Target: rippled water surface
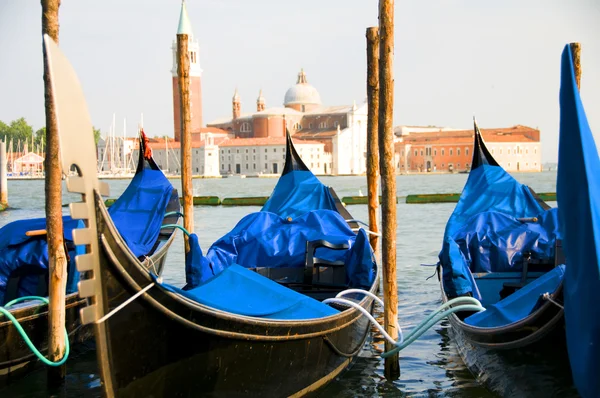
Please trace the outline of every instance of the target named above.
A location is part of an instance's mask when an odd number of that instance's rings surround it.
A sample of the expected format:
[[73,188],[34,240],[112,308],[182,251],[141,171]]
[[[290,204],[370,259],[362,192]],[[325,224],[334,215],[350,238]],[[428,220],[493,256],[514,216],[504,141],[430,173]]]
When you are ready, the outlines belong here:
[[[388,383],[383,376],[383,362],[378,356],[382,348],[382,341],[378,335],[373,335],[351,368],[320,392],[322,397],[370,396],[445,396],[484,397],[493,395],[481,387],[462,362],[455,344],[450,336],[448,323],[441,322],[427,332],[416,342],[401,352],[401,378]],[[436,263],[446,222],[455,204],[406,205],[401,198],[398,205],[397,259],[400,323],[404,330],[410,330],[441,303],[438,279],[432,276],[435,268],[422,266]],[[246,214],[259,210],[259,207],[194,207],[195,230],[205,251],[213,241],[226,233]],[[212,195],[221,197],[266,196],[270,194],[277,180],[252,178],[240,179],[194,179],[194,195]],[[9,200],[14,209],[0,214],[0,226],[19,218],[43,216],[44,196],[43,181],[9,181]],[[69,365],[69,374],[65,388],[56,393],[61,396],[100,395],[94,352],[82,348],[78,350]],[[397,177],[398,196],[420,193],[441,193],[460,192],[466,180],[466,174],[448,175],[413,175]],[[47,396],[44,370],[32,374],[8,388],[0,391],[0,396]],[[184,285],[183,240],[179,234],[170,250],[164,276],[166,283]],[[366,177],[322,177],[321,181],[334,188],[340,197],[367,194]],[[556,172],[514,174],[518,180],[529,185],[538,192],[555,192]],[[110,180],[111,197],[117,197],[125,188],[128,181]],[[367,220],[367,207],[358,205],[348,207],[355,218]],[[64,203],[77,200],[77,196],[64,194]],[[546,383],[550,391],[554,389],[549,379]],[[172,180],[176,188],[180,187],[179,181]]]

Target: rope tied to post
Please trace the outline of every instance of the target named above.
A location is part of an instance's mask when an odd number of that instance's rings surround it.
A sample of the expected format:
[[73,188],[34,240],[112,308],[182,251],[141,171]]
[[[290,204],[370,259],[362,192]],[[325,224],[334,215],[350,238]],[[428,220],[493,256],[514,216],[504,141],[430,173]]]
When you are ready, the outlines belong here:
[[485,311],[485,309],[478,300],[472,297],[458,297],[448,301],[439,307],[429,315],[420,323],[405,337],[397,319],[396,324],[399,334],[399,338],[397,341],[390,336],[379,322],[364,308],[357,303],[340,297],[353,293],[363,294],[373,298],[383,309],[384,305],[382,300],[371,292],[360,289],[348,289],[337,294],[335,298],[326,299],[322,303],[337,303],[351,307],[361,312],[376,328],[384,337],[384,338],[395,347],[392,350],[382,353],[381,357],[386,358],[397,353],[411,344],[415,341],[429,329],[442,319],[456,312],[463,311]]
[[21,336],[28,347],[37,358],[46,365],[56,367],[63,365],[69,357],[70,351],[70,347],[67,329],[65,328],[65,352],[62,358],[58,362],[53,362],[47,359],[35,346],[17,319],[10,313],[9,308],[17,303],[29,300],[40,301],[44,302],[47,306],[49,304],[49,300],[45,297],[33,296],[25,296],[13,300],[5,304],[5,306],[0,306],[0,311],[7,319],[11,321]]

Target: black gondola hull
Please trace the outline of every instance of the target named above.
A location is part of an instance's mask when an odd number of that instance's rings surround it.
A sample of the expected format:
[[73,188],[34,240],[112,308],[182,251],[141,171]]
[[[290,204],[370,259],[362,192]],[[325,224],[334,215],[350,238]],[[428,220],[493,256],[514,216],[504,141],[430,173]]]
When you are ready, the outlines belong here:
[[[10,320],[0,315],[0,387],[7,385],[26,374],[40,364],[38,360],[28,347]],[[16,318],[36,347],[46,356],[47,351],[48,335],[48,311],[46,305],[33,304],[10,312]],[[80,324],[80,310],[87,305],[87,301],[79,297],[78,292],[67,295],[65,303],[65,324],[71,345],[83,342],[93,337],[93,330],[90,326]],[[169,244],[165,244],[164,249],[155,254],[146,264],[161,273],[166,259],[166,250]],[[107,287],[108,296],[116,299],[123,292],[118,284],[109,283]]]
[[[158,287],[153,287],[101,324],[95,326],[97,347],[107,347],[107,355],[98,356],[106,396],[251,396],[260,395],[272,397],[308,394],[325,384],[347,367],[362,347],[370,329],[367,318],[357,310],[347,310],[323,319],[300,321],[272,321],[233,315],[194,303]],[[103,282],[119,282],[125,294],[119,300],[125,300],[152,282],[148,275],[129,254],[118,237],[102,203],[97,200],[97,224],[100,250],[101,278]],[[372,298],[365,298],[359,304],[371,312],[373,304]],[[370,291],[375,292],[378,281],[378,276]],[[105,313],[118,304],[115,300]]]
[[[10,320],[0,314],[0,387],[7,385],[12,381],[26,374],[40,364]],[[47,351],[48,333],[48,313],[46,305],[32,302],[32,304],[11,310],[11,314],[15,317],[37,348],[45,355]],[[79,297],[78,293],[72,293],[66,296],[65,307],[65,324],[71,345],[88,340],[94,335],[91,327],[82,325],[80,319],[80,310],[87,305],[87,300]],[[144,267],[160,276],[166,260],[167,251],[175,236],[173,227],[161,231],[151,255],[144,262]],[[144,167],[155,170],[160,170],[152,158],[144,159],[145,142],[142,138],[140,146],[140,152],[137,172],[141,172]],[[106,286],[108,299],[119,301],[119,296],[123,294],[120,284],[109,281]],[[167,207],[167,212],[180,211],[178,192],[174,190]],[[178,215],[167,216],[163,221],[163,225],[177,223]]]
[[[464,322],[455,314],[449,315],[449,320],[452,328],[460,332],[463,337],[473,345],[489,349],[497,349],[504,350],[521,348],[536,342],[544,338],[556,328],[564,326],[564,321],[563,310],[555,304],[546,301],[539,308],[526,318],[512,324],[500,327],[486,328],[471,326]],[[443,303],[450,301],[443,287],[443,281],[441,277],[441,269],[438,269],[438,275]],[[562,283],[557,290],[556,294],[560,293],[562,287]]]

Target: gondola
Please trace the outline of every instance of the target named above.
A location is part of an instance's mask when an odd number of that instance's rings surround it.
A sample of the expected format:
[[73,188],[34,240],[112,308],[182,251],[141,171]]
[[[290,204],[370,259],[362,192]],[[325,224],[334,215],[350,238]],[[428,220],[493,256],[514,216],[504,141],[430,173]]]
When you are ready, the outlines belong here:
[[[316,391],[343,371],[363,347],[370,329],[366,315],[354,308],[326,305],[322,300],[350,287],[359,287],[375,294],[379,279],[378,269],[365,230],[354,232],[345,218],[337,211],[336,200],[300,160],[288,135],[286,161],[283,174],[262,211],[245,216],[231,232],[220,239],[203,256],[194,233],[188,238],[192,249],[186,257],[186,288],[182,289],[165,283],[142,266],[122,241],[101,198],[94,169],[86,164],[87,152],[92,150],[91,136],[76,133],[91,130],[83,96],[71,67],[56,45],[46,36],[45,45],[50,58],[53,90],[58,99],[75,105],[79,121],[59,126],[62,164],[75,164],[82,176],[88,228],[79,243],[88,245],[90,252],[82,256],[94,278],[80,283],[80,295],[91,298],[91,305],[82,310],[82,322],[94,324],[98,361],[105,396],[300,396]],[[107,302],[104,292],[108,281],[118,282],[125,293],[114,303]],[[373,298],[359,294],[348,297],[367,312],[372,310]]]
[[597,148],[586,116],[575,79],[571,48],[568,44],[563,51],[560,96],[560,122],[559,163],[557,179],[557,197],[561,219],[561,226],[566,256],[566,270],[564,288],[564,300],[567,346],[573,379],[579,393],[583,398],[600,396],[600,312],[599,299],[600,293],[600,162]]
[[487,148],[475,121],[474,126],[474,146],[472,168],[460,198],[446,226],[442,250],[439,255],[438,273],[443,303],[457,296],[471,296],[481,301],[486,310],[478,313],[460,312],[450,315],[449,321],[453,329],[470,344],[488,349],[515,349],[527,346],[545,337],[559,325],[563,325],[563,310],[556,302],[561,301],[564,271],[563,258],[561,254],[557,212],[541,200],[532,190],[516,181],[495,160]]
[[[155,273],[161,274],[167,251],[175,235],[173,227],[160,229],[160,225],[176,224],[180,207],[178,195],[153,159],[144,133],[140,130],[139,158],[135,176],[127,188],[111,207],[110,212],[117,225],[118,232],[144,268],[152,268]],[[46,297],[48,293],[48,254],[45,230],[47,221],[42,218],[15,221],[0,229],[0,305],[4,306],[14,300],[26,296]],[[86,300],[78,296],[77,289],[80,274],[75,263],[76,254],[83,252],[83,247],[74,245],[73,231],[80,225],[80,221],[65,215],[63,219],[65,246],[68,256],[68,278],[66,290],[66,327],[71,344],[93,338],[93,332],[90,327],[82,327],[79,317],[79,311],[86,306]],[[0,314],[0,387],[32,370],[39,362],[16,329],[11,320]],[[48,318],[47,305],[37,300],[32,300],[13,305],[7,308],[23,328],[33,343],[42,353],[46,352],[48,332]],[[110,281],[106,287],[108,301],[120,294],[120,286]],[[89,157],[96,159],[92,152]]]

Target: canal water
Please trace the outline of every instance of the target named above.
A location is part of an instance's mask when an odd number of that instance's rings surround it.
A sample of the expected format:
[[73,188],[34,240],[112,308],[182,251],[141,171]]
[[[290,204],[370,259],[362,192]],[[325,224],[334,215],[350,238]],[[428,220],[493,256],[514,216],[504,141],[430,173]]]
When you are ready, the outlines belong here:
[[[380,335],[373,335],[351,368],[319,393],[322,397],[373,396],[441,396],[481,397],[494,396],[480,385],[462,362],[455,344],[451,338],[448,323],[443,321],[428,331],[416,342],[401,352],[401,378],[394,382],[387,382],[383,376],[383,362],[379,356],[383,342]],[[400,324],[405,332],[415,326],[441,303],[439,285],[433,269],[422,264],[436,264],[445,225],[455,204],[405,204],[401,198],[398,205],[397,256]],[[238,221],[248,213],[258,211],[260,207],[194,207],[195,231],[199,237],[202,248],[206,251],[213,242],[233,228]],[[212,195],[220,197],[269,196],[277,180],[273,178],[228,178],[224,179],[194,179],[194,195]],[[9,181],[9,201],[13,209],[0,214],[0,226],[17,219],[44,216],[44,194],[43,181]],[[94,352],[83,347],[76,351],[68,367],[69,374],[64,388],[56,396],[100,396],[100,391]],[[441,193],[460,192],[466,180],[467,174],[446,175],[406,175],[397,177],[398,196],[420,193]],[[0,392],[1,397],[25,397],[48,396],[45,386],[45,373],[42,368]],[[183,238],[179,234],[169,252],[164,274],[165,282],[175,285],[185,285]],[[340,197],[367,194],[366,177],[321,177],[321,182],[333,187]],[[538,192],[555,192],[556,172],[537,173],[515,173],[515,177]],[[111,197],[118,197],[128,184],[126,180],[110,180]],[[354,217],[367,221],[367,207],[362,204],[348,207]],[[76,195],[64,194],[64,202],[79,200]],[[179,180],[172,180],[176,188],[180,189]],[[548,380],[549,391],[555,390]],[[569,383],[568,378],[558,383]]]

